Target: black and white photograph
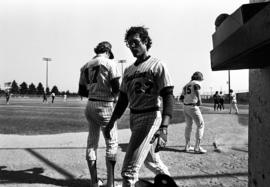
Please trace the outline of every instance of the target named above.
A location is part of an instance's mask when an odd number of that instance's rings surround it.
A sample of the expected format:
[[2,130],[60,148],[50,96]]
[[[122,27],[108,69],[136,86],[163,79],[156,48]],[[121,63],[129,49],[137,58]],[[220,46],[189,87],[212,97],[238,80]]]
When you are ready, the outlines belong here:
[[270,186],[270,115],[270,66],[270,0],[197,0],[191,1],[175,0],[0,0],[0,186],[7,187],[138,187],[261,187]]

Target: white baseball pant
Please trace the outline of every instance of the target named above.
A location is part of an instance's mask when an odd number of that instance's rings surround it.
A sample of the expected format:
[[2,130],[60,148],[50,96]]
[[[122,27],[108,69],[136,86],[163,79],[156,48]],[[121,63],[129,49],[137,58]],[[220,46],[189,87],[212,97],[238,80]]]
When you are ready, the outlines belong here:
[[232,112],[232,108],[236,111],[237,115],[239,113],[237,105],[237,102],[233,101],[232,100],[230,107],[230,114]]
[[200,110],[198,106],[186,105],[184,105],[184,114],[186,123],[185,134],[186,141],[190,141],[191,134],[193,121],[194,119],[194,121],[197,126],[196,136],[196,140],[201,140],[203,136],[204,132],[204,127],[205,127],[203,118]]
[[125,157],[122,169],[123,187],[128,187],[132,186],[133,187],[138,180],[139,170],[144,162],[146,167],[156,174],[162,173],[165,174],[170,175],[168,169],[161,160],[159,154],[154,152],[156,143],[150,144],[150,142],[156,132],[159,128],[161,124],[162,117],[160,111],[154,111],[156,112],[151,112],[139,114],[130,114],[130,120],[131,136]]
[[[88,101],[86,108],[85,113],[87,120],[89,123],[89,131],[87,143],[86,155],[86,159],[89,160],[96,160],[97,158],[97,151],[99,140],[100,134],[100,130],[104,133],[104,129],[108,123],[111,117],[114,108],[113,103],[114,102],[92,101]],[[106,139],[105,137],[106,149],[106,157],[107,157],[109,161],[110,159],[114,160],[116,159],[118,144],[117,130],[117,126],[115,125],[111,131],[111,139]]]

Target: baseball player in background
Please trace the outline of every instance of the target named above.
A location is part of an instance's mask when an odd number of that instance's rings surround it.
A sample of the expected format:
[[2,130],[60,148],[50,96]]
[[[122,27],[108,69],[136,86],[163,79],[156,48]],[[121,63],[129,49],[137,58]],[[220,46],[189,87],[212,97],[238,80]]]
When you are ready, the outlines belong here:
[[11,95],[9,90],[6,90],[5,94],[6,98],[6,104],[9,104],[10,96]]
[[[134,186],[138,179],[139,171],[143,163],[148,168],[156,174],[160,173],[170,175],[168,169],[161,160],[158,152],[160,148],[165,146],[167,139],[167,129],[172,115],[173,97],[173,87],[169,73],[162,61],[149,55],[147,51],[151,48],[152,41],[148,34],[147,28],[141,26],[136,27],[132,27],[127,30],[125,36],[125,41],[127,45],[136,59],[134,63],[125,69],[120,91],[119,98],[108,126],[106,128],[106,134],[109,138],[111,129],[116,120],[120,118],[129,104],[130,112],[130,123],[131,135],[130,139],[124,160],[121,173],[123,180],[123,187]],[[163,110],[161,114],[160,109],[161,97],[163,101]]]
[[[196,72],[191,76],[191,81],[186,84],[183,88],[182,92],[181,97],[180,99],[183,101],[184,105],[184,114],[186,123],[185,134],[185,138],[186,142],[185,149],[186,152],[193,151],[193,149],[195,153],[200,153],[202,154],[208,152],[200,146],[201,141],[204,133],[204,128],[205,126],[203,118],[199,107],[202,103],[200,94],[201,86],[201,82],[203,79],[203,74],[200,72]],[[197,127],[195,149],[191,146],[190,142],[192,127],[193,119]]]
[[214,111],[219,109],[220,101],[220,96],[218,91],[217,90],[213,96],[214,102]]
[[51,94],[52,99],[52,103],[54,103],[55,97],[55,93],[53,91]]
[[232,107],[234,109],[236,114],[240,113],[239,112],[237,105],[237,102],[236,95],[232,89],[229,90],[230,104],[230,115],[232,112]]
[[[96,162],[97,164],[97,151],[100,134],[100,131],[104,132],[105,127],[107,126],[112,114],[114,107],[114,103],[119,91],[120,81],[119,83],[120,75],[116,63],[113,59],[114,57],[111,50],[112,46],[109,42],[105,41],[98,44],[94,50],[96,54],[96,56],[84,65],[81,70],[79,85],[79,96],[88,97],[88,102],[85,110],[85,114],[89,124],[89,133],[87,143],[86,157],[91,177],[92,186],[96,187],[101,185],[99,180],[98,182]],[[111,138],[105,138],[106,148],[107,183],[107,187],[114,187],[114,168],[116,161],[117,151],[118,145],[117,128],[114,124],[110,134]]]

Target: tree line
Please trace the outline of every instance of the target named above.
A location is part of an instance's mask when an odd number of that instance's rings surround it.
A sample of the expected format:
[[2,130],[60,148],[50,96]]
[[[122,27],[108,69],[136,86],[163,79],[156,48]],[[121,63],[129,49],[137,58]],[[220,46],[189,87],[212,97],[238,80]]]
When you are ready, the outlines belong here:
[[15,94],[19,94],[23,95],[27,94],[32,95],[43,95],[44,93],[49,94],[53,92],[57,95],[65,95],[63,94],[70,95],[75,95],[78,93],[70,93],[69,90],[65,91],[59,91],[58,87],[55,85],[51,88],[53,89],[49,89],[49,87],[46,88],[46,90],[41,82],[39,82],[37,86],[33,83],[29,84],[29,86],[26,82],[22,82],[19,86],[18,84],[14,79],[11,84],[10,90],[9,88],[10,93]]

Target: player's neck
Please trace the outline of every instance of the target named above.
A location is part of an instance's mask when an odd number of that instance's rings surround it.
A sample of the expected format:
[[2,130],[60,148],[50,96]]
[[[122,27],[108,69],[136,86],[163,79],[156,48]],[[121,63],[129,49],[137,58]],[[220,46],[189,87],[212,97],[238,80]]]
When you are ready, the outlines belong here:
[[143,55],[137,58],[137,59],[134,64],[136,66],[137,66],[142,63],[148,60],[151,56],[146,54],[144,55]]

